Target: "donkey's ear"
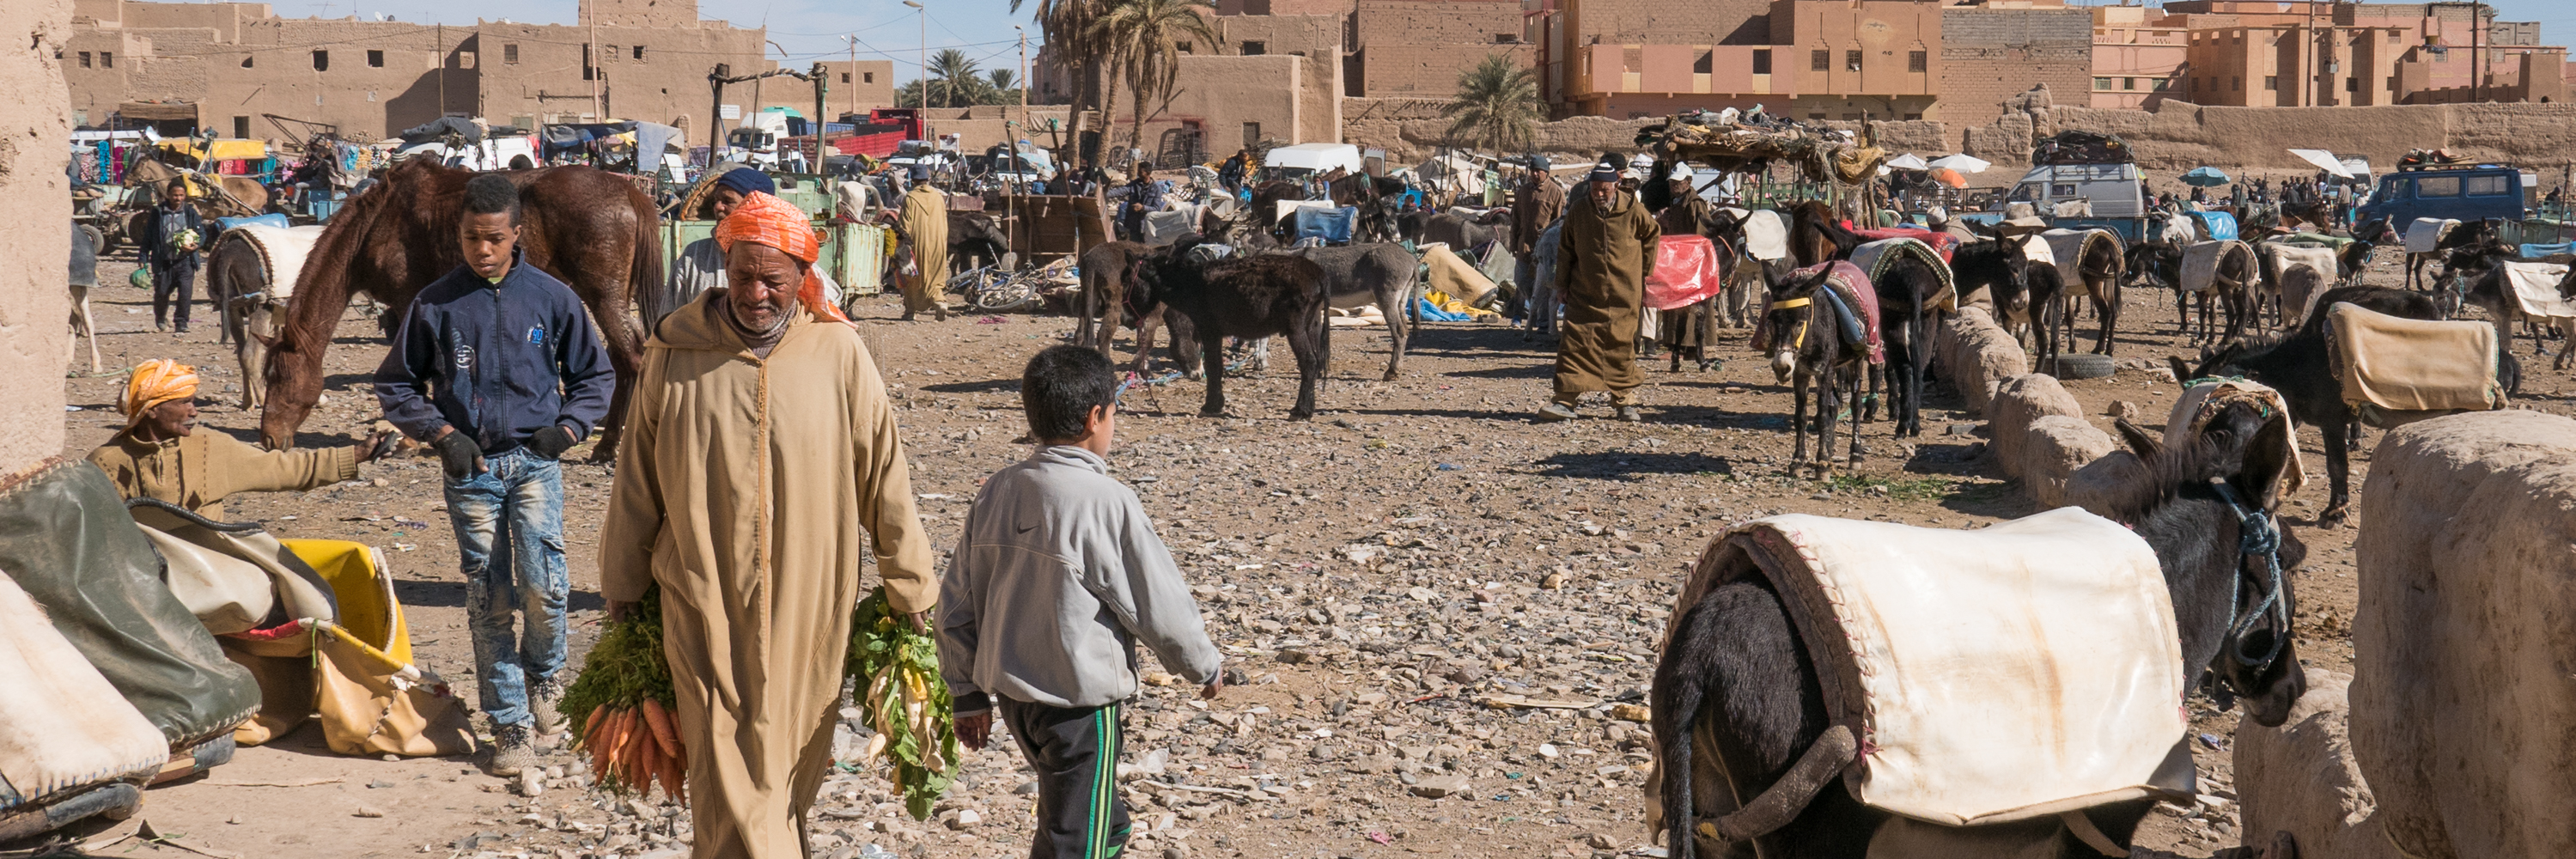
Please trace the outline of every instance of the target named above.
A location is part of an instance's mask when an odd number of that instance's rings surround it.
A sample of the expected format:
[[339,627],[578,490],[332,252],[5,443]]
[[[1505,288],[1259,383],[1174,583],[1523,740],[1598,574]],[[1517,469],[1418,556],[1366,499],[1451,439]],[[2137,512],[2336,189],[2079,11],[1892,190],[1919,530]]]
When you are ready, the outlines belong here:
[[2280,488],[2288,484],[2291,470],[2300,467],[2296,455],[2294,433],[2286,413],[2275,410],[2245,445],[2241,468],[2235,479],[2237,487],[2251,497],[2259,499],[2262,510],[2273,510],[2282,499],[2278,495]]
[[2141,460],[2152,461],[2161,453],[2162,445],[2160,440],[2133,424],[2125,418],[2115,418],[2115,427],[2126,444]]
[[2197,375],[2187,363],[2179,356],[2168,356],[2169,367],[2173,373],[2177,384],[2183,384]]

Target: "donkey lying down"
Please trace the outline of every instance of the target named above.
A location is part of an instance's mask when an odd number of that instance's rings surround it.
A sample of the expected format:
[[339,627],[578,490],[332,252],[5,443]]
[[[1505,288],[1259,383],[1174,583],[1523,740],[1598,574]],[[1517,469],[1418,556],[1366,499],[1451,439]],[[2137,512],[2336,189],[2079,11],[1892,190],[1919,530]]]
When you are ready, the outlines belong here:
[[[1788,604],[1765,576],[1757,574],[1717,583],[1694,603],[1678,606],[1653,688],[1653,727],[1659,753],[1656,809],[1674,858],[1699,854],[1776,857],[1965,856],[2090,856],[2129,840],[2153,801],[2142,797],[2014,823],[1952,828],[1917,822],[1859,802],[1842,776],[1849,766],[1870,766],[1848,725],[1829,723],[1825,682]],[[2105,510],[2150,546],[2170,596],[2184,677],[2197,676],[2224,708],[2242,695],[2254,722],[2278,726],[2305,687],[2287,624],[2296,611],[2286,571],[2302,562],[2304,545],[2270,520],[2279,476],[2291,461],[2281,414],[2238,402],[2217,413],[2198,436],[2161,443],[2122,421],[2119,428],[2144,465]]]

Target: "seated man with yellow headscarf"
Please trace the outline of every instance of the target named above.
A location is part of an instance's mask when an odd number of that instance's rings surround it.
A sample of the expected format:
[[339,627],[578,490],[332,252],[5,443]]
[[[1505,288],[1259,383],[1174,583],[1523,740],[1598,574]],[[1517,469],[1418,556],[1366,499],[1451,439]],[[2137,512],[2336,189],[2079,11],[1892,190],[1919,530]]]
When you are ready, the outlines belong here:
[[120,407],[128,417],[128,426],[87,457],[110,475],[125,499],[147,497],[175,504],[212,520],[224,520],[223,501],[229,494],[247,491],[301,491],[357,477],[357,463],[372,459],[382,432],[362,446],[267,452],[221,433],[194,434],[199,377],[190,366],[158,358],[138,365],[130,376]]
[[601,590],[612,616],[623,617],[656,583],[695,829],[692,856],[734,859],[801,857],[800,824],[828,770],[853,609],[864,592],[862,564],[871,543],[893,607],[919,620],[939,593],[931,546],[920,526],[893,412],[866,344],[823,298],[812,272],[818,246],[804,213],[770,195],[754,193],[721,222],[714,233],[726,252],[727,287],[708,291],[665,317],[649,341],[635,387],[599,547]]

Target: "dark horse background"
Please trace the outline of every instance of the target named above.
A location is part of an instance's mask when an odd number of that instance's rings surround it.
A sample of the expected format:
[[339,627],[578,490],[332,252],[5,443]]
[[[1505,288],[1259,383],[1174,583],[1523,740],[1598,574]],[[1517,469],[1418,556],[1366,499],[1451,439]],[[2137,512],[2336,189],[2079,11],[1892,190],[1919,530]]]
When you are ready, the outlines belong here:
[[[261,422],[261,438],[272,450],[292,448],[295,432],[315,405],[325,380],[323,357],[353,292],[365,291],[388,307],[380,323],[386,330],[399,323],[418,290],[464,263],[455,230],[466,182],[478,173],[414,158],[395,166],[372,188],[352,198],[330,222],[304,264],[284,321],[264,365],[268,396]],[[629,308],[633,296],[662,278],[663,257],[654,202],[625,177],[585,167],[559,167],[500,172],[520,187],[522,195],[522,260],[568,284],[588,307],[610,353],[618,384],[592,462],[611,462],[641,357],[641,327]]]

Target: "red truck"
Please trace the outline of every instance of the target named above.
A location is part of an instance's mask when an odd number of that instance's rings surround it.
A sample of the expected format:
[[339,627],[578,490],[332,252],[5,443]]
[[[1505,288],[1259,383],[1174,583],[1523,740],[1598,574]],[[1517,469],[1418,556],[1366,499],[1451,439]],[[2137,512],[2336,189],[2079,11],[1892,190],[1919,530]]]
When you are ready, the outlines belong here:
[[[917,108],[879,108],[870,110],[864,122],[858,122],[856,114],[844,114],[844,123],[831,123],[835,126],[847,124],[847,130],[827,126],[824,138],[843,155],[863,154],[878,160],[892,155],[902,140],[922,139],[922,126]],[[812,134],[780,140],[780,148],[802,150],[809,162],[818,162]]]

